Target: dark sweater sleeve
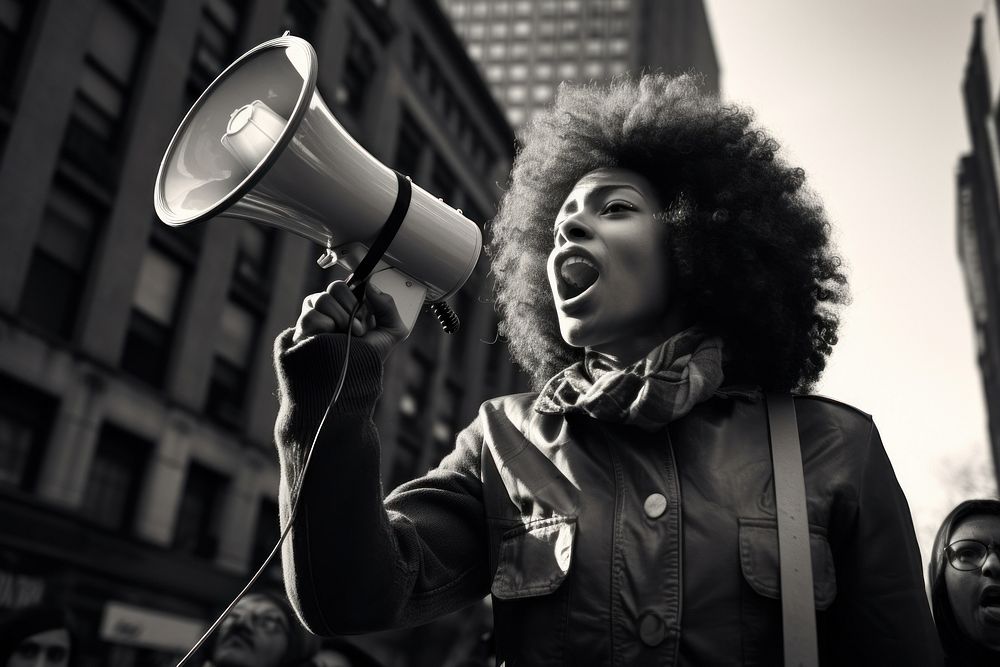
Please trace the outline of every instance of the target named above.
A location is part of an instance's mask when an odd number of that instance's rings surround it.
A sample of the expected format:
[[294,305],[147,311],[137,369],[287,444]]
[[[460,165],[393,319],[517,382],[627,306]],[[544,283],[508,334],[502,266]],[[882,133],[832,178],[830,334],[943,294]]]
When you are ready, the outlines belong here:
[[840,630],[836,635],[836,645],[827,647],[828,651],[839,658],[833,664],[844,665],[902,665],[939,666],[944,662],[924,587],[920,554],[907,501],[899,485],[874,423],[870,423],[865,459],[861,468],[853,524],[841,549],[837,567],[837,600],[833,608]]
[[[357,339],[351,341],[349,368],[340,399],[330,412],[308,468],[297,518],[283,546],[282,559],[286,588],[290,601],[307,627],[316,634],[354,634],[419,624],[472,603],[488,594],[487,532],[479,473],[483,429],[475,422],[457,437],[456,447],[435,470],[402,486],[385,499],[381,488],[379,438],[371,416],[381,392],[382,363],[374,349]],[[275,340],[275,364],[279,382],[280,407],[275,429],[281,472],[279,502],[282,527],[290,520],[293,489],[310,446],[335,387],[346,344],[344,334],[317,335],[292,346],[290,329]]]

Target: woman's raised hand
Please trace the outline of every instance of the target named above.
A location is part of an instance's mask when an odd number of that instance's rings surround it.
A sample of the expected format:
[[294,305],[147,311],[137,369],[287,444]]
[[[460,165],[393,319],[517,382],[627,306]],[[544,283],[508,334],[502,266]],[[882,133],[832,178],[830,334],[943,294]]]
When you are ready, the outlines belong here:
[[379,290],[369,283],[366,287],[366,299],[354,319],[349,322],[350,314],[357,302],[347,283],[340,279],[331,283],[325,291],[309,295],[304,299],[301,313],[297,321],[292,341],[296,343],[314,335],[326,333],[345,333],[350,325],[352,335],[372,345],[384,361],[394,347],[405,338],[408,332],[400,317],[392,296]]

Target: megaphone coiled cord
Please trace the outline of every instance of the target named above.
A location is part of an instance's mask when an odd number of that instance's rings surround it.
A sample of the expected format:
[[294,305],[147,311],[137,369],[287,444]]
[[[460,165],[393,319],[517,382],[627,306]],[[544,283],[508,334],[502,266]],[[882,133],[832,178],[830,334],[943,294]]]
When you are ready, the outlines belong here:
[[460,320],[458,316],[445,301],[441,301],[433,303],[429,303],[424,306],[436,317],[444,331],[449,334],[454,334],[458,332],[460,328]]
[[[253,587],[279,552],[286,537],[296,520],[304,481],[318,440],[331,410],[338,400],[345,382],[350,355],[352,336],[349,325],[346,329],[347,336],[343,361],[335,389],[321,419],[309,448],[300,474],[291,493],[292,505],[289,520],[280,535],[275,545],[264,561],[248,582],[184,657],[178,662],[176,667],[183,667],[191,657],[195,654],[222,623],[236,605]],[[364,289],[360,289],[361,294],[350,314],[348,321],[353,321],[363,302]]]

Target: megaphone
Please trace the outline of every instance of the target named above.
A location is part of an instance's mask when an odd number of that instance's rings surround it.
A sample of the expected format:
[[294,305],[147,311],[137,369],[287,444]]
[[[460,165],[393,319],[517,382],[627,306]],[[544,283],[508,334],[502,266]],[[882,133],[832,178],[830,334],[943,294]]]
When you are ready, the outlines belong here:
[[480,228],[453,208],[375,159],[340,125],[316,90],[317,56],[310,43],[287,34],[258,45],[232,63],[207,88],[184,117],[164,154],[155,184],[154,201],[156,213],[165,224],[179,226],[221,216],[251,221],[296,233],[325,247],[325,254],[317,261],[325,268],[337,263],[356,275],[363,270],[377,287],[393,296],[403,322],[410,330],[424,302],[447,308],[443,300],[457,292],[473,272],[483,244]]

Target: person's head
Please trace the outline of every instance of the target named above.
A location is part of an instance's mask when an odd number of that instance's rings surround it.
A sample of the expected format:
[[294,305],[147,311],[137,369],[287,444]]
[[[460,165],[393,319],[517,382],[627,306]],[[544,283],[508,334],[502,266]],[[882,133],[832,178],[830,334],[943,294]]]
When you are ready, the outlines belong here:
[[581,357],[586,348],[615,352],[627,338],[661,338],[693,323],[723,338],[728,358],[727,373],[772,389],[806,389],[818,379],[837,337],[836,307],[846,301],[846,279],[830,246],[829,227],[820,203],[804,188],[804,173],[776,158],[777,144],[753,124],[751,112],[702,94],[692,76],[646,75],[636,82],[619,78],[609,87],[562,85],[553,109],[536,116],[528,128],[499,211],[491,225],[492,237],[488,247],[496,277],[501,326],[516,361],[529,371],[536,386]]
[[67,667],[72,664],[74,645],[73,636],[67,616],[62,610],[51,607],[36,607],[15,612],[0,623],[0,667]]
[[942,645],[949,658],[970,658],[984,651],[1000,653],[1000,500],[981,499],[962,502],[946,517],[936,536],[929,566],[932,609]]
[[277,592],[264,591],[247,594],[236,605],[220,626],[212,654],[213,663],[219,667],[285,667],[299,664],[313,655],[316,649],[316,640],[298,622],[284,596]]

